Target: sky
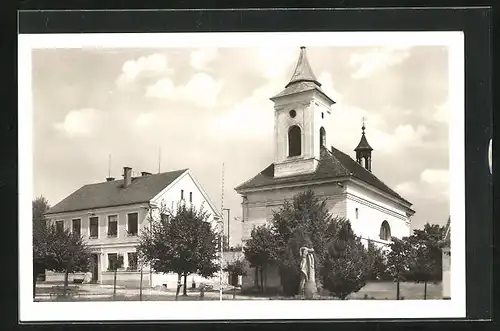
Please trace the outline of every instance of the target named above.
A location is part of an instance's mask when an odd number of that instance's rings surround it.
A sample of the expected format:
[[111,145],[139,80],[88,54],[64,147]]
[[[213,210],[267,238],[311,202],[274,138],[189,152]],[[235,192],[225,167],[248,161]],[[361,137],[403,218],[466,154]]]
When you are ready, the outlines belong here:
[[[34,198],[43,194],[53,206],[83,185],[105,181],[108,174],[111,154],[111,176],[120,179],[124,166],[131,166],[136,173],[143,171],[160,172],[190,168],[216,205],[220,207],[222,192],[222,166],[224,162],[224,207],[231,210],[231,244],[237,244],[241,234],[241,224],[232,217],[241,218],[241,197],[234,191],[235,187],[254,176],[274,161],[274,108],[269,98],[280,92],[290,79],[300,51],[299,47],[281,47],[277,45],[264,48],[225,48],[105,49],[99,48],[77,49],[34,49],[32,55]],[[309,62],[323,89],[337,103],[332,107],[327,143],[354,157],[354,149],[360,140],[362,117],[366,118],[366,136],[374,150],[372,154],[372,173],[412,203],[416,213],[412,219],[412,228],[421,228],[427,222],[444,225],[449,215],[449,134],[448,48],[439,46],[389,47],[335,47],[307,47]]]

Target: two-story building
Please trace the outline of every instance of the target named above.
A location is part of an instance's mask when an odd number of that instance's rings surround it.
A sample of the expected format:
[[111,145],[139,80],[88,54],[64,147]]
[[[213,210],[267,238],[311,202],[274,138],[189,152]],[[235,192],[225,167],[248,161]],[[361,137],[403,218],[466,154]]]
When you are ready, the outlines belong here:
[[[81,234],[92,251],[91,282],[110,285],[113,281],[113,273],[110,269],[114,260],[123,257],[123,264],[117,279],[117,284],[133,286],[139,284],[141,274],[135,249],[139,242],[139,232],[150,224],[151,217],[159,217],[160,208],[175,208],[178,202],[190,203],[197,208],[203,207],[210,215],[209,220],[215,227],[220,216],[212,201],[189,169],[185,169],[156,174],[142,172],[140,176],[133,177],[131,167],[124,167],[123,179],[107,178],[105,182],[85,185],[51,208],[46,214],[46,218],[61,228],[68,229],[73,233]],[[175,286],[177,275],[156,273],[148,266],[142,267],[143,286],[154,286],[164,284]],[[47,272],[46,281],[62,279],[62,274]],[[211,282],[195,275],[191,277],[206,282]]]

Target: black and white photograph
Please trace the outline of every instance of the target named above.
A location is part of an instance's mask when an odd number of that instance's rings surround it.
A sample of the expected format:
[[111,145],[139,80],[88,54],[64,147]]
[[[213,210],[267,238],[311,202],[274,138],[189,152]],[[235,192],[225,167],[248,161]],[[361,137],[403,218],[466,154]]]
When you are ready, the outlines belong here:
[[19,35],[19,121],[20,177],[20,314],[29,320],[125,320],[330,318],[436,318],[465,316],[465,231],[464,182],[464,41],[462,32],[299,32],[295,33],[204,33]]

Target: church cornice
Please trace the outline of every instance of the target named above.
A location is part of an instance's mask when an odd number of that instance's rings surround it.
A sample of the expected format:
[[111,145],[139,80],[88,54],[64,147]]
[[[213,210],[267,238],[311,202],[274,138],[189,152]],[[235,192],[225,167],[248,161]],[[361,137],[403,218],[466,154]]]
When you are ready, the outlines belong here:
[[360,180],[356,178],[349,178],[349,180],[367,190],[382,196],[387,199],[405,208],[407,213],[411,213],[411,217],[415,212],[415,211],[411,209],[411,204],[406,203],[400,199],[398,199],[372,186],[367,184]]
[[263,185],[258,187],[254,187],[246,189],[240,189],[236,191],[240,194],[243,194],[267,191],[281,189],[301,187],[318,186],[318,185],[329,184],[337,183],[343,187],[343,182],[350,179],[347,177],[339,177],[334,179],[318,180],[309,181],[305,182],[297,182],[284,184],[274,185]]
[[347,198],[348,199],[359,203],[368,207],[382,212],[404,221],[408,224],[412,223],[411,222],[408,217],[406,217],[385,207],[379,205],[362,198],[359,197],[351,193],[347,192],[346,194]]

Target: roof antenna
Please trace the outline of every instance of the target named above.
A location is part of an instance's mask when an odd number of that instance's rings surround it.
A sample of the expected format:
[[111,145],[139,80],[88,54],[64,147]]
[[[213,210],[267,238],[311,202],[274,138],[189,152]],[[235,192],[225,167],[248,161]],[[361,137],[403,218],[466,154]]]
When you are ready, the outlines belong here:
[[161,145],[159,145],[158,158],[158,173],[162,172],[161,171]]
[[108,163],[108,178],[112,177],[111,176],[111,154],[109,154]]

